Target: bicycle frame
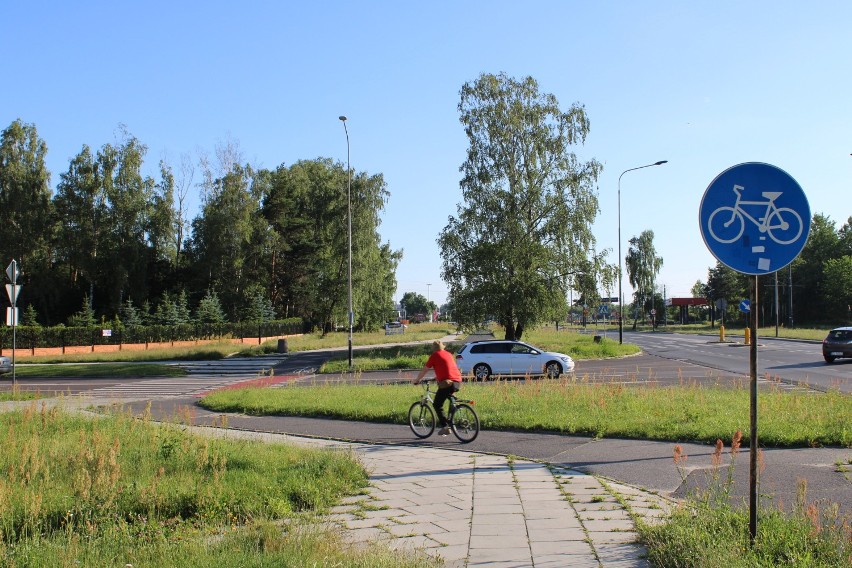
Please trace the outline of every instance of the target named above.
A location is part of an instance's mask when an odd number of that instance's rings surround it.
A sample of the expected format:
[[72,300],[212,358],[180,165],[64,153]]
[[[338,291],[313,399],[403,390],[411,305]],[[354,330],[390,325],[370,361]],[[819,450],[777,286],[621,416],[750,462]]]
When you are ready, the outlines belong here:
[[[430,388],[430,383],[436,379],[428,379],[420,382],[424,383],[425,390],[422,401],[429,404],[434,407],[433,392]],[[456,403],[464,403],[474,405],[475,403],[473,400],[459,399],[452,393],[448,398],[450,415],[454,412]]]
[[[724,224],[725,228],[729,226],[734,222],[737,212],[747,218],[759,228],[760,232],[765,232],[769,229],[776,228],[786,229],[783,222],[777,226],[769,226],[769,220],[778,209],[774,202],[778,195],[768,197],[768,201],[754,201],[742,200],[742,192],[744,186],[734,185],[733,190],[736,193],[737,197],[730,220]],[[742,205],[755,205],[766,206],[764,216],[758,220],[742,207]]]

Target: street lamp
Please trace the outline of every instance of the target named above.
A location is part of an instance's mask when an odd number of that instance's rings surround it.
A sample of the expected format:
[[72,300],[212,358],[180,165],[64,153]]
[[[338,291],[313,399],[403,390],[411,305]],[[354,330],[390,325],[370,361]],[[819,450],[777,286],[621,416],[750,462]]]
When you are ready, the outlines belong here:
[[346,134],[347,148],[347,173],[348,177],[347,190],[348,218],[348,307],[349,325],[348,348],[348,363],[351,371],[353,363],[353,329],[354,317],[352,293],[352,221],[351,198],[351,179],[350,156],[350,147],[347,124],[346,125],[347,117],[342,115],[338,117],[343,123],[344,129]]
[[628,169],[621,173],[618,180],[618,252],[619,262],[618,273],[619,295],[619,343],[623,344],[623,304],[622,281],[622,271],[621,234],[621,213],[620,200],[621,192],[620,188],[621,178],[625,173],[636,170],[654,166],[658,166],[667,163],[667,159],[650,164]]
[[431,283],[427,283],[427,307],[429,310],[429,322],[432,323],[432,312],[430,304],[430,291]]

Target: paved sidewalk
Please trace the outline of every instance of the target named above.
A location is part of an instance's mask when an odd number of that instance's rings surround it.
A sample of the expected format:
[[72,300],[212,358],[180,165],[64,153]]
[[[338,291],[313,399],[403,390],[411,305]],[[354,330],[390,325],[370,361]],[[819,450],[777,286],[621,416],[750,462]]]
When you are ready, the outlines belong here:
[[343,528],[350,543],[382,542],[394,549],[420,550],[441,560],[449,567],[495,566],[500,567],[646,567],[645,548],[638,544],[634,523],[622,502],[634,513],[652,522],[666,512],[671,503],[649,493],[572,470],[525,460],[514,460],[504,456],[430,448],[351,443],[274,434],[200,428],[209,434],[276,441],[353,451],[370,473],[369,495],[354,497],[334,510],[329,520]]

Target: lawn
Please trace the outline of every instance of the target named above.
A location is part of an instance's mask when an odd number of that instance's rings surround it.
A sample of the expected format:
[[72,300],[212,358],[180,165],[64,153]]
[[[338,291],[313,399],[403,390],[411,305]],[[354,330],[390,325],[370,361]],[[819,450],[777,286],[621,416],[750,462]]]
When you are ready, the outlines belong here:
[[[173,365],[150,363],[88,363],[60,364],[34,364],[16,365],[15,373],[16,377],[59,378],[86,377],[152,377],[177,377],[186,375],[186,370]],[[9,373],[6,378],[12,378]]]
[[283,566],[428,566],[432,561],[378,548],[353,549],[343,544],[340,535],[323,523],[321,515],[345,496],[363,492],[368,475],[348,454],[270,443],[216,439],[191,434],[177,426],[156,425],[121,414],[93,420],[34,403],[22,411],[0,415],[0,433],[5,443],[0,459],[0,496],[0,565],[9,566],[99,567],[132,565],[136,567]]
[[[718,439],[730,440],[736,431],[749,432],[749,395],[746,387],[706,387],[695,385],[668,387],[626,387],[618,385],[594,384],[564,377],[557,380],[498,381],[490,383],[466,383],[463,388],[464,398],[473,398],[484,429],[529,431],[653,440],[714,442]],[[256,415],[326,416],[344,419],[406,424],[408,407],[420,395],[421,389],[410,385],[324,384],[303,388],[249,388],[213,392],[201,400],[201,406],[217,412],[238,412]],[[836,392],[821,394],[782,391],[769,387],[760,391],[758,412],[761,417],[761,443],[766,446],[803,447],[826,445],[852,447],[852,398]]]

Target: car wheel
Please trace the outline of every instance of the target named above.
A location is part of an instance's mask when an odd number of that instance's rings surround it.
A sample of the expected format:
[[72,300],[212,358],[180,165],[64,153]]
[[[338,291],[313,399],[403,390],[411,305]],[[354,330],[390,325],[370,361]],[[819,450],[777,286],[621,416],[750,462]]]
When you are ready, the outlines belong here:
[[826,363],[833,363],[833,362],[835,359],[836,358],[828,355],[824,355],[824,360],[825,358]]
[[558,362],[552,361],[545,366],[545,375],[549,378],[555,379],[559,377],[562,372],[562,367]]
[[479,381],[483,381],[487,380],[491,377],[492,371],[490,367],[487,364],[481,363],[474,366],[473,373],[475,380]]

